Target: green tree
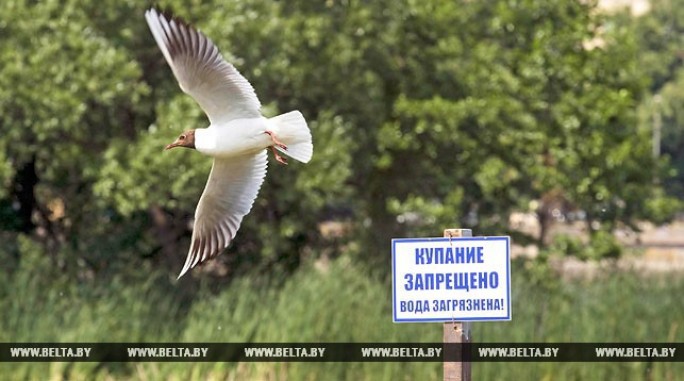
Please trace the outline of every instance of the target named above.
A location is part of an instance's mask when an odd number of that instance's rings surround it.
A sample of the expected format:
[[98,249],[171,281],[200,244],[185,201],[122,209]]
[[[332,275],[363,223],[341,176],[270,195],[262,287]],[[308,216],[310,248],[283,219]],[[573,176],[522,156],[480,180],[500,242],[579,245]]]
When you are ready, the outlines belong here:
[[[652,180],[666,165],[651,156],[650,129],[638,127],[635,109],[646,93],[647,77],[638,58],[641,44],[631,25],[607,19],[596,12],[595,4],[575,0],[533,1],[329,1],[324,2],[252,0],[196,2],[168,1],[164,5],[205,32],[254,85],[268,116],[299,108],[312,126],[315,150],[311,164],[283,167],[272,164],[261,193],[229,252],[209,267],[247,269],[255,266],[295,268],[303,258],[353,249],[385,266],[391,236],[433,235],[444,226],[472,227],[477,234],[507,234],[509,213],[534,205],[542,223],[548,220],[550,208],[558,203],[586,212],[588,229],[605,241],[605,232],[640,218],[668,219],[675,205]],[[6,2],[0,20],[0,184],[1,230],[13,240],[19,232],[39,241],[65,265],[96,272],[158,262],[176,270],[184,258],[190,236],[189,224],[210,168],[210,159],[191,151],[164,152],[160,149],[182,130],[208,124],[194,101],[180,91],[143,21],[144,4],[132,1],[13,1]],[[351,232],[343,242],[321,234],[320,224],[333,220]]]
[[2,134],[0,141],[0,182],[3,186],[0,194],[1,230],[27,233],[44,243],[48,253],[54,256],[66,246],[80,253],[79,258],[90,260],[86,252],[92,236],[106,232],[107,216],[96,205],[96,199],[90,191],[90,185],[96,180],[102,160],[101,154],[115,136],[135,133],[137,118],[146,115],[139,105],[148,92],[146,85],[140,81],[140,68],[129,52],[111,41],[93,26],[93,21],[77,1],[55,1],[35,2],[11,0],[3,3],[0,19],[0,127]]
[[[408,234],[435,234],[435,226],[471,226],[479,233],[506,232],[509,212],[527,208],[532,200],[541,200],[536,211],[544,228],[550,209],[545,203],[560,198],[566,205],[585,212],[588,231],[611,231],[619,224],[673,210],[671,203],[650,180],[660,167],[651,157],[648,131],[638,128],[634,109],[647,84],[636,59],[638,46],[628,28],[608,28],[611,24],[596,11],[594,4],[576,1],[462,2],[428,1],[395,8],[389,6],[379,15],[398,14],[391,18],[401,25],[385,24],[372,39],[381,42],[368,47],[362,56],[375,58],[367,62],[384,85],[387,114],[367,143],[374,166],[356,166],[355,172],[370,180],[364,188],[367,209],[379,253],[387,244],[387,237]],[[536,240],[543,245],[545,229]],[[599,40],[599,47],[590,46]]]
[[640,67],[650,78],[650,96],[643,99],[640,106],[641,125],[647,130],[653,132],[653,139],[657,139],[655,150],[668,161],[669,172],[660,178],[669,193],[681,199],[684,194],[684,118],[681,111],[684,106],[684,91],[682,87],[684,75],[684,56],[682,52],[682,43],[684,39],[684,3],[680,0],[657,0],[652,2],[650,12],[634,21],[633,25],[639,43],[640,55]]

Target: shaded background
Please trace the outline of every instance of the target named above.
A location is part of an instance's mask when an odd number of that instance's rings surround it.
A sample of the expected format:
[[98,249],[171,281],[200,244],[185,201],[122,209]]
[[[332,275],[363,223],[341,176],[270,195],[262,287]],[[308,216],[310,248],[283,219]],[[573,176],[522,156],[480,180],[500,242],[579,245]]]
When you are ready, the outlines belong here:
[[[161,151],[180,131],[209,124],[197,105],[180,90],[143,20],[147,5],[137,1],[8,1],[0,6],[0,314],[0,341],[440,341],[441,325],[391,324],[389,260],[391,237],[440,236],[443,228],[472,228],[475,235],[511,235],[515,244],[513,322],[474,324],[476,341],[684,341],[681,273],[634,266],[657,246],[666,248],[666,270],[682,268],[681,239],[676,234],[684,189],[684,0],[653,0],[637,12],[572,0],[400,1],[165,1],[163,5],[207,34],[254,86],[268,116],[299,108],[308,119],[316,146],[312,163],[280,166],[272,160],[266,182],[232,246],[219,258],[175,281],[188,248],[194,211],[212,161],[190,150]],[[17,379],[432,379],[440,377],[441,364],[1,364],[2,373]],[[684,377],[682,364],[477,364],[472,373],[482,379],[676,379]],[[655,241],[642,234],[655,226],[665,226],[665,237]]]

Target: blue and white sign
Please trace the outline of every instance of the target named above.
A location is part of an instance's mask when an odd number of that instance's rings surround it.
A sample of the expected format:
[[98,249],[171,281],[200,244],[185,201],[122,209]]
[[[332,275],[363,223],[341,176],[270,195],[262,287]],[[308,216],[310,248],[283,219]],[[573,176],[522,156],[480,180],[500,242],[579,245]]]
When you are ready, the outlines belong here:
[[393,322],[438,322],[511,320],[510,255],[510,237],[504,236],[489,237],[392,239],[392,250]]

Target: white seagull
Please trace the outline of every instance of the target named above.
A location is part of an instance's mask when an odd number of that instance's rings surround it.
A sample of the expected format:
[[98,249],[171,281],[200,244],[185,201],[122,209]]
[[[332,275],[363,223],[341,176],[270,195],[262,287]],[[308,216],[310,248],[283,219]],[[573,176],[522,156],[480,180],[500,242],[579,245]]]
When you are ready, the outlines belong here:
[[197,265],[218,255],[234,238],[244,216],[249,213],[266,174],[267,160],[266,149],[270,147],[279,163],[286,164],[286,160],[278,151],[304,163],[311,159],[313,151],[311,134],[304,118],[299,111],[293,111],[268,119],[260,113],[260,102],[252,86],[236,69],[233,65],[225,61],[218,49],[209,38],[176,17],[169,17],[152,8],[146,11],[145,17],[153,36],[183,91],[193,97],[206,114],[210,123],[208,127],[185,131],[172,143],[166,146],[165,151],[178,146],[194,149],[213,158],[213,166],[206,185],[197,207],[190,247],[185,264],[178,278]]

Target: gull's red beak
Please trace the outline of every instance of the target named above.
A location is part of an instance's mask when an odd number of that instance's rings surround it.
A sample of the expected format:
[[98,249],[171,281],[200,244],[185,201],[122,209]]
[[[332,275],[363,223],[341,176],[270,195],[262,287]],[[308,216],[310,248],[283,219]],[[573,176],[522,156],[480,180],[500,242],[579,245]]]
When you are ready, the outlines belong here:
[[177,147],[180,145],[180,142],[177,140],[172,143],[165,146],[164,150],[168,150],[172,148]]

